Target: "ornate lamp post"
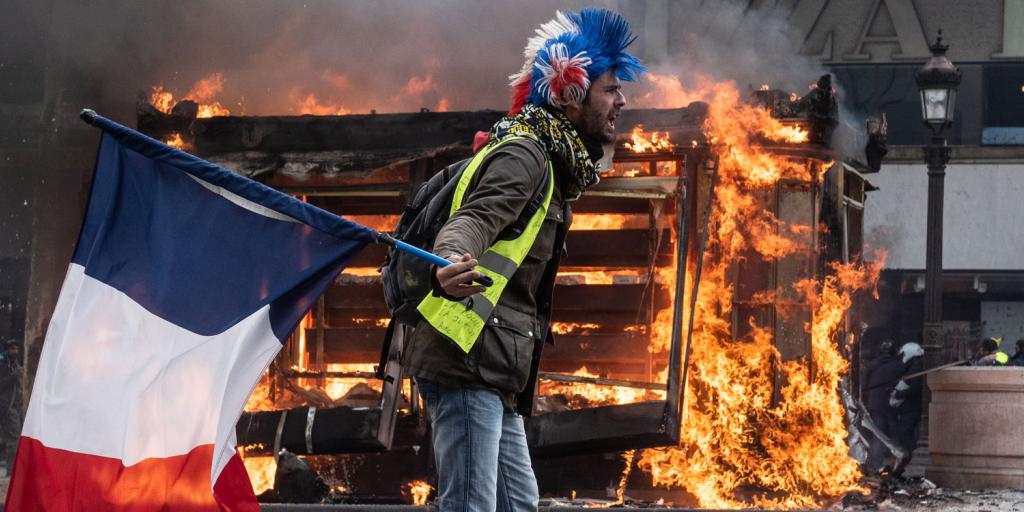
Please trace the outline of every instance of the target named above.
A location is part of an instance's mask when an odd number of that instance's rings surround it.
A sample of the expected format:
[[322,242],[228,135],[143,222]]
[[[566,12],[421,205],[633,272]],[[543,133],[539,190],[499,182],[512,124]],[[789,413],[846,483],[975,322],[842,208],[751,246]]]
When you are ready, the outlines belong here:
[[950,149],[943,134],[945,128],[951,126],[953,121],[957,88],[961,80],[961,72],[945,56],[948,46],[942,44],[942,34],[940,29],[936,42],[931,46],[932,56],[916,74],[916,81],[920,91],[923,121],[932,131],[930,143],[924,149],[924,156],[928,171],[927,224],[925,285],[925,305],[923,331],[926,367],[932,367],[942,363],[942,284],[941,280],[943,231],[943,200],[945,167],[950,157]]

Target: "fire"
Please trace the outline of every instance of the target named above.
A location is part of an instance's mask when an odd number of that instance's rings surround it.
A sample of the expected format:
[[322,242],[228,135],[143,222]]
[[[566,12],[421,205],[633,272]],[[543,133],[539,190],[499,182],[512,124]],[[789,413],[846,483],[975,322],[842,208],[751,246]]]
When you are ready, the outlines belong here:
[[[806,327],[811,339],[811,356],[802,360],[782,361],[775,347],[772,330],[745,318],[750,333],[738,339],[733,330],[734,263],[753,251],[769,262],[797,251],[812,249],[812,226],[786,224],[769,211],[757,196],[773,189],[781,179],[812,181],[816,162],[800,161],[770,153],[761,146],[763,141],[798,142],[806,140],[806,131],[780,123],[765,109],[739,101],[741,95],[732,82],[710,84],[704,80],[699,92],[710,105],[703,131],[718,159],[717,179],[699,291],[694,312],[694,325],[680,446],[644,451],[639,463],[657,485],[687,489],[705,508],[818,508],[824,499],[860,490],[858,463],[849,456],[842,408],[837,387],[849,368],[839,348],[841,325],[856,293],[871,289],[878,278],[879,257],[871,264],[836,265],[825,280],[805,280],[789,286],[813,309],[812,320]],[[667,350],[668,329],[660,330],[672,316],[660,313],[654,326],[652,345]],[[672,279],[668,269],[659,269],[658,280]],[[770,301],[775,291],[761,297]],[[687,302],[683,319],[690,314]],[[776,381],[782,387],[774,394]]]
[[553,333],[561,335],[568,334],[579,331],[593,330],[600,328],[600,325],[595,323],[585,323],[563,322],[551,322],[551,329]]
[[[656,391],[638,388],[587,383],[571,383],[556,381],[540,381],[540,394],[545,395],[564,394],[570,402],[577,405],[594,406],[602,405],[634,403],[648,399],[649,394],[664,399],[664,391]],[[600,377],[600,375],[591,372],[584,366],[572,373],[573,376],[592,377]]]
[[164,143],[175,148],[183,150],[187,150],[188,144],[182,137],[180,133],[175,132],[172,136],[165,140],[164,139]]
[[808,132],[804,129],[798,126],[788,125],[782,125],[769,132],[766,132],[769,138],[789,143],[802,143],[808,141]]
[[567,284],[608,285],[621,283],[623,282],[635,284],[646,282],[647,276],[646,272],[641,270],[624,268],[608,269],[601,270],[590,267],[562,267],[559,272],[560,282]]
[[248,412],[261,411],[271,411],[277,409],[270,398],[270,384],[268,376],[265,373],[248,399],[244,407],[244,411]]
[[630,229],[648,229],[649,220],[647,214],[574,214],[571,229],[576,230],[607,230]]
[[428,500],[430,495],[434,489],[428,482],[420,480],[403,483],[403,493],[411,496],[414,505],[420,506],[424,506],[428,504]]
[[[343,378],[329,378],[325,379],[324,392],[333,400],[337,400],[343,397],[357,385],[361,383],[366,384],[375,391],[380,392],[382,387],[381,382],[377,380],[353,377],[347,377]],[[328,364],[326,369],[330,372],[374,372],[374,364],[350,363],[352,364]]]
[[322,100],[312,93],[303,94],[297,89],[293,89],[289,94],[291,105],[289,111],[298,115],[316,115],[320,116],[329,115],[346,115],[352,112],[349,109],[339,103]]
[[257,495],[272,489],[274,485],[277,466],[273,456],[245,456],[242,449],[243,462],[256,496]]
[[[198,104],[197,118],[205,118],[230,115],[230,111],[214,99],[223,89],[224,81],[223,74],[218,72],[197,81],[183,98],[185,100],[191,100]],[[151,87],[150,103],[158,110],[166,114],[170,114],[177,103],[174,99],[174,95],[161,85]]]
[[631,141],[624,144],[627,149],[638,153],[647,152],[668,151],[676,147],[669,139],[668,132],[660,132],[656,131],[649,133],[645,132],[642,125],[637,125],[632,131],[630,136]]
[[380,270],[376,267],[346,267],[343,272],[344,275],[348,275],[362,277],[380,277]]
[[152,93],[150,99],[150,104],[152,105],[158,110],[166,114],[170,113],[175,103],[173,94],[165,90],[162,85],[157,85],[152,87]]
[[[645,76],[647,83],[652,89],[638,98],[637,107],[642,108],[652,107],[675,108],[684,107],[695,101],[706,101],[706,95],[703,86],[695,90],[684,87],[681,81],[677,76],[648,73]],[[709,86],[711,81],[703,77],[699,78]]]

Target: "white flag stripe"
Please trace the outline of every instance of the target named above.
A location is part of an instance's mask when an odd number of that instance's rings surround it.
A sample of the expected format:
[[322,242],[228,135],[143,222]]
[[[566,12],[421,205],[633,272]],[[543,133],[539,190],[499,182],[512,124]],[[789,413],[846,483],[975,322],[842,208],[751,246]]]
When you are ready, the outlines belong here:
[[211,475],[214,481],[233,451],[233,436],[236,417],[262,373],[282,346],[271,330],[268,305],[217,336],[200,336],[150,313],[120,291],[84,274],[84,267],[71,264],[52,320],[35,380],[32,400],[25,420],[23,435],[37,440],[47,447],[120,459],[126,467],[148,458],[183,455],[200,445],[218,443]]

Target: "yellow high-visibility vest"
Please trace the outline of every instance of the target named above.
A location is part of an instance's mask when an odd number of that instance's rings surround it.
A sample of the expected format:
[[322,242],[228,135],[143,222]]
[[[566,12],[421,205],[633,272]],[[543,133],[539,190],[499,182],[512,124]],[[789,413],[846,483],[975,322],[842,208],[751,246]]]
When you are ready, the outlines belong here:
[[[554,183],[554,169],[549,159],[548,164],[549,179],[545,198],[540,208],[534,213],[520,236],[511,240],[499,240],[477,258],[478,262],[477,271],[493,280],[493,285],[482,292],[455,302],[430,293],[422,300],[417,309],[426,321],[437,331],[457,344],[467,354],[476,342],[508,282],[517,270],[533,245],[539,233],[552,198]],[[461,206],[471,180],[488,154],[504,143],[525,137],[509,137],[480,150],[465,168],[455,188],[449,218],[454,215]]]

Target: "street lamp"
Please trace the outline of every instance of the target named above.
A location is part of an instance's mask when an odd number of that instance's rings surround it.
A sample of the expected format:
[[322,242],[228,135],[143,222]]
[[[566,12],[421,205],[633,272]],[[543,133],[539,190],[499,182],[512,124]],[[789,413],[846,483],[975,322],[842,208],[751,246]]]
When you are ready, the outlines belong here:
[[932,56],[916,74],[916,81],[920,91],[923,118],[925,125],[932,128],[934,136],[940,135],[943,128],[951,126],[954,114],[957,89],[961,79],[960,70],[953,65],[946,56],[948,45],[943,45],[940,29],[936,42],[931,46]]
[[922,336],[926,353],[925,364],[930,367],[942,364],[942,285],[941,281],[943,232],[943,196],[945,169],[950,157],[950,150],[942,133],[953,121],[957,88],[961,80],[960,70],[953,65],[945,55],[949,46],[942,44],[942,33],[940,29],[936,42],[931,46],[932,56],[916,74],[916,81],[920,91],[923,121],[932,131],[930,143],[924,147],[924,156],[928,171],[927,228],[925,279],[925,310]]

